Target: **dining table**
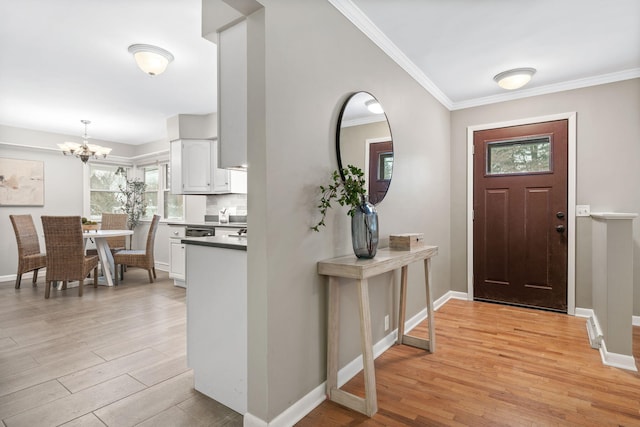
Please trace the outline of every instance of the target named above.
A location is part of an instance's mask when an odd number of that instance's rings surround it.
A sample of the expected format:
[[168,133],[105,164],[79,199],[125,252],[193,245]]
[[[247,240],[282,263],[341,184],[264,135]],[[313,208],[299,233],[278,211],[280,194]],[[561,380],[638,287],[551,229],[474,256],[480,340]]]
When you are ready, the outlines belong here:
[[114,261],[107,239],[107,238],[114,237],[129,236],[133,235],[133,230],[124,229],[122,230],[93,230],[82,233],[86,244],[87,239],[92,239],[95,243],[98,255],[102,269],[105,283],[100,283],[109,286],[114,286],[114,274],[118,274],[115,270]]

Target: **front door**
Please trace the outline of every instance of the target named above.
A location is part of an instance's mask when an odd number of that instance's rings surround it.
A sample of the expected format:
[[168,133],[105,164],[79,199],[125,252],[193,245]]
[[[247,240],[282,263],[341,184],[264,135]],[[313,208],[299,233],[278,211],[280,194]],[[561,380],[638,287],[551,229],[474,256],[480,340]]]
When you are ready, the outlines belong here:
[[501,302],[567,312],[567,240],[568,120],[555,121],[478,131],[474,132],[474,189],[473,200],[474,299]]
[[391,180],[393,160],[393,148],[391,140],[385,142],[369,143],[369,174],[368,179],[369,187],[368,191],[369,197],[369,201],[374,205],[383,199],[387,192]]

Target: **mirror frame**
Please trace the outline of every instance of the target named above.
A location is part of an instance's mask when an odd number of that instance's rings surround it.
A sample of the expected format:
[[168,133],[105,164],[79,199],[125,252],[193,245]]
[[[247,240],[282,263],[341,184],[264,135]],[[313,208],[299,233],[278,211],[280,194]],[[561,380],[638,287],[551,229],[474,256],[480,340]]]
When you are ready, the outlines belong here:
[[[342,162],[342,158],[340,144],[340,138],[344,113],[350,101],[357,95],[363,93],[368,94],[373,99],[379,102],[376,97],[369,92],[365,91],[356,91],[349,94],[343,103],[338,117],[336,129],[335,147],[339,173],[344,183],[345,177],[343,171],[344,166]],[[391,128],[386,112],[383,112],[389,131],[389,137],[393,148],[394,158],[394,164],[395,162],[395,148],[393,144],[393,136]],[[376,205],[380,203],[384,198],[383,196],[382,199],[377,202]],[[389,181],[389,185],[393,178],[393,174]]]

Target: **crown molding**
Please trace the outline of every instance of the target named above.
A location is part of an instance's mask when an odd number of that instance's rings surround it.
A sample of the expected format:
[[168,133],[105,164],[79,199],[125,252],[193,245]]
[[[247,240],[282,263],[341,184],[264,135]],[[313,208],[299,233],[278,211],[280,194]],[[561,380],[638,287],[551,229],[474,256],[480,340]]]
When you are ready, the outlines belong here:
[[407,56],[356,6],[351,0],[328,0],[332,5],[380,48],[394,61],[443,105],[451,111],[453,103]]
[[331,4],[381,49],[444,106],[451,111],[531,97],[604,84],[636,78],[640,78],[640,68],[637,68],[564,82],[490,96],[454,102],[437,87],[379,28],[350,0],[327,0]]
[[637,78],[640,78],[640,68],[633,69],[574,80],[527,89],[479,98],[462,101],[453,103],[451,110],[457,110],[514,100],[576,89],[605,84]]
[[[157,160],[161,161],[168,160],[170,152],[169,149],[142,154],[129,157],[114,155],[109,155],[105,158],[91,160],[90,163],[109,164],[116,164],[137,165],[141,164],[146,160],[150,159],[154,161]],[[59,148],[12,143],[0,141],[0,146],[5,146],[17,149],[36,151],[61,152]]]
[[344,121],[341,123],[341,127],[348,127],[368,124],[380,122],[387,122],[387,117],[383,114],[380,115],[363,117]]

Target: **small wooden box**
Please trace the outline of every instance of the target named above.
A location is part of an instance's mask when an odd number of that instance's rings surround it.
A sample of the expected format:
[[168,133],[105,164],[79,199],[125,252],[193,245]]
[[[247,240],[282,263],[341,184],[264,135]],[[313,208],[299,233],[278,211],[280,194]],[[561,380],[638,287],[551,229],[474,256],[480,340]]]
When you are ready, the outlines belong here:
[[424,245],[424,237],[423,233],[405,233],[401,234],[394,234],[390,235],[390,241],[389,245],[391,249],[400,250],[410,250],[417,247]]
[[88,224],[83,224],[82,227],[83,232],[88,233],[86,232],[96,231],[99,229],[99,225],[97,224],[92,224],[86,225]]

